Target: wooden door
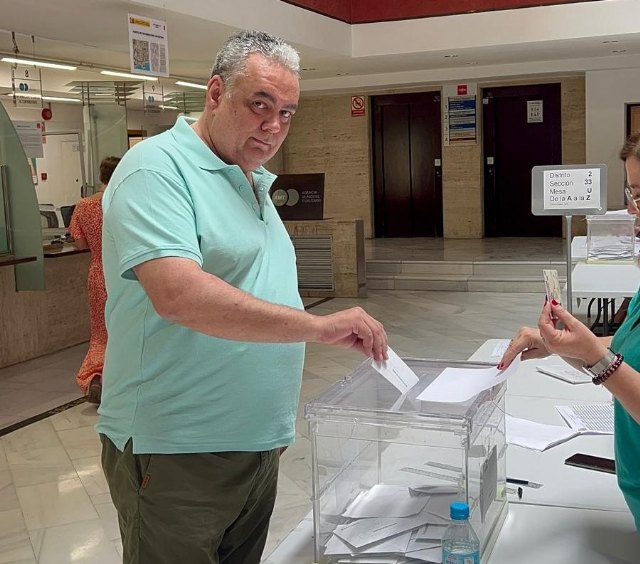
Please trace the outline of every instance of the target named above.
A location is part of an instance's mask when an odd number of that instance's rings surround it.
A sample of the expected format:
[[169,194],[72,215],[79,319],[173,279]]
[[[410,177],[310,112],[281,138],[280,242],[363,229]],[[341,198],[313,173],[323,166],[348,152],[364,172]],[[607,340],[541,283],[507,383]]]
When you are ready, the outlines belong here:
[[483,148],[484,172],[485,235],[490,237],[509,236],[562,236],[561,217],[535,216],[531,213],[531,169],[537,165],[562,165],[560,84],[542,85],[518,86],[483,89]]
[[441,157],[441,120],[440,95],[437,91],[424,93],[377,96],[372,98],[374,171],[374,201],[375,235],[379,237],[417,237],[421,236],[440,237],[443,232],[442,208]]

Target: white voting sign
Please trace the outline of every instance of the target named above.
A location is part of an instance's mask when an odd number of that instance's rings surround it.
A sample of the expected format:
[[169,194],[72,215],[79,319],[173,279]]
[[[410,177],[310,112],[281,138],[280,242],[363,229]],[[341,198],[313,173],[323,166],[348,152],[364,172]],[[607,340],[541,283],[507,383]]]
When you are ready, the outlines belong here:
[[607,189],[606,165],[558,165],[554,166],[537,166],[532,169],[532,214],[537,215],[548,215],[601,214],[606,211]]
[[576,169],[572,170],[550,170],[544,171],[544,209],[580,209],[585,208],[589,209],[595,207],[600,208],[600,171],[596,169]]

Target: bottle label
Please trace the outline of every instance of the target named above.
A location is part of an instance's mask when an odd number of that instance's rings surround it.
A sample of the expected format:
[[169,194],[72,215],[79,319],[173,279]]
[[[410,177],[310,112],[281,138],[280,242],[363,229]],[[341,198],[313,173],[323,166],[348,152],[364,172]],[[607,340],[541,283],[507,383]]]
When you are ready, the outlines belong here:
[[443,553],[443,564],[480,564],[479,553],[469,554],[456,554],[445,550]]

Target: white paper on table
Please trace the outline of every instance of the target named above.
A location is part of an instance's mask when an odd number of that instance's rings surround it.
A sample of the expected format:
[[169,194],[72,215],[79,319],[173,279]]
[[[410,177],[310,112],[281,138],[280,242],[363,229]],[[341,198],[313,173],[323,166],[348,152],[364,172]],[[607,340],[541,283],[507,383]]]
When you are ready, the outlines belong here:
[[408,487],[404,486],[376,484],[370,490],[361,492],[349,506],[343,514],[344,517],[353,518],[392,517],[407,517],[419,514],[430,499],[428,495],[412,495]]
[[571,366],[560,358],[552,358],[542,362],[536,366],[536,370],[542,373],[559,379],[572,384],[576,384],[591,383],[592,379],[589,375]]
[[387,351],[389,359],[385,361],[372,361],[373,368],[377,371],[403,394],[410,390],[419,380],[417,376],[409,366],[389,347]]
[[431,496],[426,504],[425,511],[442,518],[446,520],[450,518],[450,504],[458,499],[457,493],[453,495],[445,495]]
[[334,534],[354,547],[358,549],[377,542],[383,539],[392,537],[421,526],[429,522],[434,516],[427,513],[422,513],[416,516],[407,518],[370,518],[360,519],[351,523],[337,526],[334,530]]
[[458,489],[456,486],[440,485],[426,485],[422,486],[410,487],[409,491],[421,494],[437,495],[456,494],[458,493]]
[[505,381],[508,377],[516,372],[520,364],[521,354],[519,354],[505,370],[500,371],[495,367],[480,369],[456,368],[448,367],[416,398],[423,401],[453,403],[465,402],[479,393]]
[[339,564],[399,564],[402,560],[402,562],[406,562],[404,558],[401,559],[393,557],[380,557],[376,556],[370,557],[361,557],[355,556],[353,557],[341,558],[336,562]]
[[440,525],[429,524],[420,528],[415,538],[426,541],[429,540],[436,542],[441,542],[448,525],[444,524]]
[[578,431],[582,434],[614,434],[614,409],[612,403],[606,402],[607,403],[585,404],[576,404],[568,406],[556,406],[556,409],[571,428]]
[[424,549],[425,550],[419,550],[408,553],[407,552],[407,556],[413,559],[416,559],[433,564],[440,564],[442,561],[442,547],[440,547]]
[[384,539],[380,542],[373,543],[361,549],[355,548],[334,534],[325,545],[324,555],[350,555],[357,556],[362,555],[399,553],[404,554],[407,550],[411,538],[412,532],[408,531],[392,537]]
[[506,415],[505,423],[506,427],[506,437],[507,443],[534,450],[543,451],[553,446],[560,444],[580,435],[580,430],[569,427],[544,424],[539,423]]
[[[401,559],[394,557],[380,557],[376,556],[372,557],[361,557],[355,556],[353,557],[341,558],[336,562],[339,564],[399,564]],[[404,558],[401,560],[404,561]]]
[[491,358],[502,358],[511,341],[507,339],[499,341],[495,346],[491,354]]

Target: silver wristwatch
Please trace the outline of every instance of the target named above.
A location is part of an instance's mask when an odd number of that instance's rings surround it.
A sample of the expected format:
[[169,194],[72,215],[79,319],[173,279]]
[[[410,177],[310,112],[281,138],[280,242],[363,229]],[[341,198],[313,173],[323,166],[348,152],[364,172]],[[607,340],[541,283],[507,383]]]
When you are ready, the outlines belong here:
[[597,362],[591,366],[583,366],[583,368],[590,376],[595,377],[599,376],[603,372],[604,372],[615,359],[615,354],[608,348],[607,351],[603,357]]

